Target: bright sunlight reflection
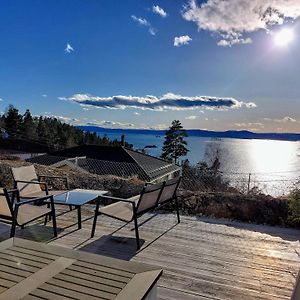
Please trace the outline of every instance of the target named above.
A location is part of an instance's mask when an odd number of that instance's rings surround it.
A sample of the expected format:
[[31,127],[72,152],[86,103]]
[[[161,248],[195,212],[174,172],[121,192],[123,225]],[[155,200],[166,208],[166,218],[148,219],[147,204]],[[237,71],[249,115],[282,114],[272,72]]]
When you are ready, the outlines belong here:
[[275,33],[274,37],[274,41],[275,45],[280,47],[284,47],[291,43],[293,41],[294,37],[294,31],[290,28],[285,28]]
[[289,142],[282,141],[260,140],[252,140],[249,149],[251,160],[253,165],[253,169],[262,172],[275,172],[290,171],[292,167],[293,163],[294,154],[297,149],[298,144]]

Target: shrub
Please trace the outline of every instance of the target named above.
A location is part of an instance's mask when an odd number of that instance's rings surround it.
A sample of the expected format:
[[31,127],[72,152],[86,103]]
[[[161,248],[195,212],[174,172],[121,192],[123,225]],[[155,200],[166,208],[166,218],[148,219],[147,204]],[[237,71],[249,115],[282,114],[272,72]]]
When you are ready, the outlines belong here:
[[300,191],[299,189],[292,192],[289,197],[289,212],[288,221],[289,225],[297,227],[300,227]]

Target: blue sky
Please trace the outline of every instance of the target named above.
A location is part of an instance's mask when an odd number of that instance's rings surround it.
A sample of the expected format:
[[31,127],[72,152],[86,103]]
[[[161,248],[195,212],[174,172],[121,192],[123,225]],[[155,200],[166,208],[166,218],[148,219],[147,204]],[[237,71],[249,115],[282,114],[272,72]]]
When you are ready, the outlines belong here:
[[197,128],[214,130],[247,129],[258,131],[300,132],[300,0],[228,0],[225,5],[219,0],[212,1],[166,0],[151,1],[135,0],[124,1],[80,0],[43,1],[1,0],[0,5],[0,113],[10,104],[17,106],[22,112],[28,107],[34,115],[56,116],[72,124],[96,124],[107,127],[164,128],[174,119],[180,119],[186,128]]

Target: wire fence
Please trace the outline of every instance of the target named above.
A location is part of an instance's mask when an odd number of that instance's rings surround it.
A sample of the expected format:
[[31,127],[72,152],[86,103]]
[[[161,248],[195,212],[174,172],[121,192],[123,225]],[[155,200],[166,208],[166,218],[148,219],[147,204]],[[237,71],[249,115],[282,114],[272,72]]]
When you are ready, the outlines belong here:
[[224,172],[198,168],[196,167],[182,167],[182,188],[190,191],[211,192],[225,192],[249,194],[250,193],[262,193],[277,197],[287,195],[292,191],[300,188],[300,171],[275,172],[271,173],[246,173]]

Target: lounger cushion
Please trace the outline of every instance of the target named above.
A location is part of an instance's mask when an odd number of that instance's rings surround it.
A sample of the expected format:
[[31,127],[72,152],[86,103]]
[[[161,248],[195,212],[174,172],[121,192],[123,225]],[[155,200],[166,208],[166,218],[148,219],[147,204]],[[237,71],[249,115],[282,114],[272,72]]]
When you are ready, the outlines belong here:
[[29,204],[24,204],[19,207],[17,221],[19,225],[21,225],[31,221],[39,217],[44,215],[44,214],[52,212],[50,211],[52,210],[45,205],[43,206],[37,206]]
[[0,190],[0,214],[1,216],[10,217],[12,216],[5,196],[4,193],[3,189],[1,187]]
[[[118,218],[127,222],[131,221],[133,217],[133,205],[129,203],[119,201],[119,202],[114,203],[103,207],[99,209],[99,212],[104,214],[107,215]],[[133,200],[137,203],[137,200],[138,202],[140,196],[139,195],[128,199]]]

